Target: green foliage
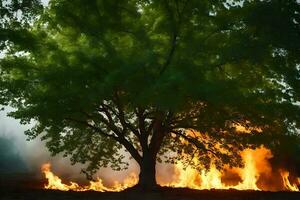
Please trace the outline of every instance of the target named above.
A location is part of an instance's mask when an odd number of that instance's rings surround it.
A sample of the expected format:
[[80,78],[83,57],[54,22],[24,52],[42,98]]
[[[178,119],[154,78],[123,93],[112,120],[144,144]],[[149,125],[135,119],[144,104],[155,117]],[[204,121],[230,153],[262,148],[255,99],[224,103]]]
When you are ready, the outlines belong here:
[[36,19],[38,14],[40,13],[42,8],[41,4],[39,0],[0,0],[0,51],[4,50],[9,51],[6,45],[7,45],[11,42],[22,45],[26,46],[28,49],[32,45],[27,42],[31,41],[31,34],[28,32],[27,27],[29,29],[34,20]]
[[[252,1],[244,1],[237,4],[219,0],[208,1],[188,0],[138,0],[116,1],[94,0],[89,2],[81,0],[52,0],[49,7],[21,32],[25,35],[6,44],[9,52],[0,62],[1,81],[0,90],[2,104],[8,104],[18,109],[10,115],[26,123],[35,120],[37,124],[33,129],[26,132],[31,140],[41,133],[47,141],[48,148],[55,154],[61,152],[71,156],[73,162],[89,162],[88,172],[93,172],[101,166],[110,166],[118,170],[126,166],[120,149],[125,148],[140,165],[143,159],[149,152],[155,158],[158,153],[160,161],[169,150],[190,154],[196,149],[204,166],[212,160],[220,166],[225,163],[240,164],[239,150],[253,144],[265,143],[268,147],[277,148],[269,141],[276,135],[296,135],[300,126],[299,103],[300,53],[299,20],[300,6],[296,0]],[[267,139],[237,133],[234,124],[240,124],[249,128],[254,135],[261,133],[251,127],[259,127]],[[202,136],[191,136],[185,130],[199,130]],[[227,153],[218,153],[217,142]]]

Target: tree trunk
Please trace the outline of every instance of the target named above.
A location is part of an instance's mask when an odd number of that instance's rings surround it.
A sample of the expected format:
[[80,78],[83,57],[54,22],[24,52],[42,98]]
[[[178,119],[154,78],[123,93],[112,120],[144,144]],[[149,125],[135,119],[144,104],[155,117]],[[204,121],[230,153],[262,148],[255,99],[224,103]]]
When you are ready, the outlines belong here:
[[152,190],[156,188],[157,188],[156,177],[155,178],[156,170],[155,168],[156,164],[156,158],[154,158],[155,156],[150,155],[146,153],[143,157],[140,166],[140,171],[139,178],[138,187],[143,190]]
[[[140,167],[140,170],[138,187],[143,190],[154,190],[158,188],[158,186],[156,182],[156,158],[164,137],[165,135],[163,131],[162,130],[162,123],[160,118],[158,118],[154,124],[153,127],[153,134],[151,138],[150,144],[148,144],[148,136],[146,137],[141,137],[141,140],[140,140],[143,152],[142,158],[139,163]],[[144,136],[148,134],[144,134],[143,136]]]

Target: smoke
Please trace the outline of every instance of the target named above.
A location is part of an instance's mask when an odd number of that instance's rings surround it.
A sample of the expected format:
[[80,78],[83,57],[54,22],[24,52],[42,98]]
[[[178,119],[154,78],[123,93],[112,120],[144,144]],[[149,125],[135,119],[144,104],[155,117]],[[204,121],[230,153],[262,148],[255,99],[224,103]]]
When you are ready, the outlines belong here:
[[[68,157],[66,158],[59,154],[52,157],[45,145],[45,142],[40,140],[40,138],[28,141],[24,131],[32,127],[34,125],[21,125],[19,121],[6,115],[13,110],[11,107],[5,107],[5,111],[0,111],[0,173],[6,172],[8,173],[12,173],[16,171],[20,172],[36,174],[36,176],[43,178],[40,168],[44,163],[51,163],[53,171],[58,175],[68,181],[74,181],[85,182],[86,180],[85,176],[81,174],[81,170],[84,166],[80,164],[72,165]],[[103,179],[104,183],[109,185],[113,184],[112,180],[121,182],[131,173],[137,173],[139,169],[138,165],[132,160],[130,160],[130,165],[128,170],[122,171],[114,171],[109,168],[99,170],[95,176]],[[19,166],[15,170],[14,166]]]
[[22,172],[27,170],[25,166],[24,162],[20,156],[16,150],[15,152],[15,147],[11,140],[5,139],[7,138],[1,138],[0,136],[0,161],[1,159],[0,166],[0,173],[20,172]]
[[[28,171],[28,167],[25,162],[27,156],[29,146],[25,145],[24,144],[26,140],[24,135],[18,133],[20,133],[24,131],[22,130],[27,128],[23,127],[19,124],[17,120],[9,119],[11,118],[6,117],[6,112],[12,109],[7,108],[6,107],[6,111],[0,112],[0,141],[1,145],[0,149],[1,169],[3,171],[11,172],[9,171],[16,171],[11,167],[16,166],[23,166],[18,169],[18,170],[23,172]],[[23,146],[24,148],[22,149],[19,148]]]
[[7,114],[8,112],[12,111],[12,108],[6,106],[5,110],[0,112],[0,158],[1,162],[0,164],[2,171],[5,170],[8,172],[13,171],[14,166],[19,166],[18,171],[22,172],[33,173],[37,173],[37,175],[40,175],[40,166],[44,163],[49,162],[53,164],[53,169],[59,174],[65,176],[70,176],[76,174],[77,177],[80,172],[81,166],[71,166],[70,161],[66,158],[64,158],[60,155],[55,156],[51,157],[50,153],[45,146],[44,142],[38,138],[34,140],[28,141],[24,132],[26,130],[33,126],[31,125],[21,125],[19,121],[15,119],[8,117]]
[[[45,142],[40,140],[40,138],[28,141],[24,131],[32,127],[34,125],[21,125],[19,121],[6,115],[14,109],[6,107],[4,111],[0,111],[0,170],[12,173],[16,171],[20,172],[36,174],[37,176],[42,178],[42,174],[40,168],[44,163],[51,163],[53,172],[67,181],[78,181],[83,183],[87,180],[84,175],[80,173],[84,166],[79,164],[71,165],[69,158],[65,158],[61,154],[52,157],[45,145]],[[123,171],[114,171],[109,168],[101,168],[94,176],[101,178],[106,185],[113,185],[115,180],[121,182],[132,173],[138,174],[139,170],[138,164],[133,160],[129,160],[130,165],[128,169]],[[172,176],[170,171],[173,167],[168,165],[158,164],[157,177],[163,182],[170,182]],[[13,169],[12,166],[19,166],[19,169]]]

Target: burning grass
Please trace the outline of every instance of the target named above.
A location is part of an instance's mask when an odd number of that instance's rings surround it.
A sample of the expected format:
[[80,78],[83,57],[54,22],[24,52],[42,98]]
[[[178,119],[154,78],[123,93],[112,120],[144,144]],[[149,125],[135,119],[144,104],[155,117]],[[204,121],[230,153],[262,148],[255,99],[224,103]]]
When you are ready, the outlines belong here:
[[[172,177],[172,180],[167,181],[162,177],[157,177],[158,183],[162,186],[177,188],[187,188],[199,190],[206,190],[217,189],[226,190],[230,189],[241,190],[272,191],[299,191],[300,182],[300,178],[291,177],[289,172],[283,169],[273,170],[269,160],[272,156],[271,151],[263,147],[255,149],[245,149],[241,154],[244,164],[244,168],[231,168],[227,167],[222,171],[218,170],[214,165],[210,166],[209,170],[198,171],[190,167],[185,168],[181,162],[173,166],[173,174],[167,174]],[[50,164],[43,164],[42,170],[48,182],[44,188],[65,191],[88,191],[111,192],[119,192],[132,187],[137,184],[138,180],[137,173],[130,174],[123,182],[118,182],[116,180],[112,186],[105,186],[100,178],[95,181],[90,181],[89,185],[81,186],[75,182],[71,182],[68,184],[63,183],[63,181],[51,171]]]
[[88,186],[81,186],[78,184],[74,182],[70,182],[70,184],[64,184],[60,178],[51,172],[50,167],[52,166],[48,163],[46,163],[41,168],[48,182],[46,186],[43,188],[47,189],[51,189],[65,191],[81,191],[79,192],[85,191],[89,191],[110,192],[119,192],[131,187],[132,187],[137,184],[138,179],[136,174],[132,174],[121,183],[117,182],[117,181],[110,187],[105,186],[100,178],[97,179],[97,181],[90,181]]

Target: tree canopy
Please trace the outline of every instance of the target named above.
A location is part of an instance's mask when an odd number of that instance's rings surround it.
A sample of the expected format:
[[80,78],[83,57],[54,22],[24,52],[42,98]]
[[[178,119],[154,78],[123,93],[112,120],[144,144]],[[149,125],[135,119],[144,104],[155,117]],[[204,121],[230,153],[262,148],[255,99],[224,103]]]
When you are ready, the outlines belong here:
[[[50,151],[54,153],[64,152],[74,162],[89,163],[85,173],[92,175],[98,168],[109,166],[118,170],[127,166],[121,149],[125,149],[140,166],[140,184],[155,183],[155,161],[173,161],[189,155],[198,156],[201,163],[205,166],[212,162],[221,167],[223,164],[240,165],[239,150],[254,144],[264,144],[273,149],[280,146],[281,137],[288,135],[294,141],[299,141],[297,132],[300,127],[299,103],[300,99],[300,5],[296,0],[250,1],[202,0],[141,0],[111,1],[99,0],[86,1],[80,0],[52,0],[46,8],[32,19],[22,30],[25,35],[16,40],[6,37],[0,39],[5,45],[6,54],[0,62],[0,104],[11,105],[17,110],[9,114],[25,123],[29,123],[34,119],[36,126],[26,132],[30,140],[42,134]],[[243,126],[249,134],[244,134],[235,127],[239,125]],[[15,33],[19,28],[10,27]]]

